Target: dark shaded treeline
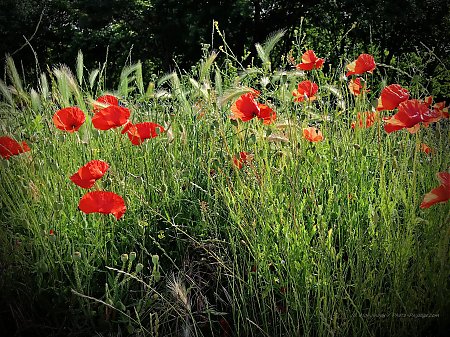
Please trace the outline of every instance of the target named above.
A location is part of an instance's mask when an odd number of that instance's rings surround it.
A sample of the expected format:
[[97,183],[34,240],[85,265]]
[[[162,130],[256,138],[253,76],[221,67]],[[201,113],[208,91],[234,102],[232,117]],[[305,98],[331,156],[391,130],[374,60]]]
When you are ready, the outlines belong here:
[[[80,49],[84,52],[85,65],[92,68],[105,60],[108,47],[108,61],[110,78],[114,79],[127,62],[141,60],[147,73],[170,70],[177,66],[187,69],[201,57],[201,43],[212,44],[213,19],[218,21],[228,43],[237,55],[242,55],[245,50],[253,50],[255,42],[262,42],[269,33],[279,29],[288,30],[279,52],[286,53],[291,47],[295,28],[299,27],[302,16],[307,20],[303,28],[308,34],[304,47],[313,48],[332,61],[343,55],[353,57],[356,52],[367,51],[370,45],[378,46],[380,62],[389,63],[392,57],[423,47],[422,43],[433,50],[437,57],[449,66],[450,38],[450,24],[449,3],[445,0],[400,0],[396,1],[374,0],[313,1],[253,0],[184,1],[168,0],[0,0],[0,51],[1,59],[7,53],[12,54],[17,63],[23,65],[24,70],[36,68],[36,57],[42,69],[46,65],[65,63],[72,66]],[[433,73],[436,63],[430,63],[429,74]],[[220,44],[215,35],[215,49]]]

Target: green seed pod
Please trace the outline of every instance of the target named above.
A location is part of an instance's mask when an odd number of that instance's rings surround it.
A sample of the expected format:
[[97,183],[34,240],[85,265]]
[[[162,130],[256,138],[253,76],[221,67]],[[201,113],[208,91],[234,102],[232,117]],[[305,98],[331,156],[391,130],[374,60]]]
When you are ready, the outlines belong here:
[[136,259],[136,252],[130,252],[129,258],[131,263]]
[[143,267],[144,267],[142,263],[138,263],[135,268],[136,273],[140,273],[143,269]]
[[127,262],[129,257],[128,258],[128,254],[122,254],[121,256],[121,260],[123,263]]
[[152,258],[152,262],[154,266],[157,266],[159,263],[159,256],[157,255],[153,255]]

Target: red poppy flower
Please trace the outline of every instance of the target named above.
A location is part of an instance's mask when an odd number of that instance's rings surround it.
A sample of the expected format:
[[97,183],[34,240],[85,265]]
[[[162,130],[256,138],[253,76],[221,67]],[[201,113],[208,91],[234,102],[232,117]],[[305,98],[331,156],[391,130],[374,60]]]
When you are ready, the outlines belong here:
[[356,74],[362,74],[366,72],[372,73],[376,66],[373,56],[369,54],[361,54],[357,59],[348,65],[346,66],[347,70],[349,70],[346,74],[347,77]]
[[368,128],[372,126],[378,119],[378,113],[376,112],[372,112],[369,111],[361,113],[359,111],[357,114],[357,121],[352,122],[351,127],[353,129],[355,129],[355,127],[364,128]]
[[263,120],[263,124],[268,125],[269,125],[276,120],[276,112],[265,104],[258,103],[258,107],[260,111],[258,115],[258,118]]
[[428,106],[432,106],[431,105],[433,101],[433,96],[428,96],[424,98],[424,103],[428,105]]
[[307,50],[302,56],[302,63],[296,65],[296,68],[300,70],[306,70],[319,69],[323,66],[324,60],[323,58],[318,58],[315,54],[313,50]]
[[378,104],[377,109],[379,111],[388,110],[392,110],[398,107],[400,103],[404,102],[404,101],[408,100],[409,96],[409,91],[403,88],[398,84],[392,84],[385,87],[382,91],[378,100]]
[[96,180],[100,179],[106,172],[109,168],[109,165],[107,163],[100,160],[92,160],[79,169],[77,172],[70,177],[70,180],[79,186],[86,189],[91,188],[95,184]]
[[138,145],[142,144],[145,139],[157,137],[161,133],[166,130],[160,125],[155,123],[149,122],[144,122],[142,123],[133,124],[129,123],[127,124],[122,131],[122,134],[127,133],[128,136],[133,145]]
[[266,105],[256,102],[254,94],[250,92],[242,95],[235,101],[231,107],[232,114],[231,119],[239,119],[246,122],[256,117],[263,120],[264,124],[271,124],[276,118],[276,113],[271,108]]
[[449,118],[449,107],[446,107],[446,102],[444,101],[436,103],[433,106],[433,110],[434,110],[443,118]]
[[441,185],[436,188],[432,189],[429,193],[425,194],[422,202],[419,208],[428,208],[433,205],[437,203],[449,201],[450,197],[450,173],[446,172],[440,172],[436,174],[438,178],[441,183]]
[[95,128],[101,130],[106,130],[118,127],[123,125],[127,123],[130,116],[130,111],[126,108],[118,106],[111,105],[107,107],[99,110],[98,110],[92,118],[92,122]]
[[421,143],[420,146],[420,151],[426,153],[428,155],[435,151],[427,145],[423,143]]
[[308,80],[306,80],[299,83],[296,91],[295,89],[292,93],[295,97],[294,101],[299,102],[306,100],[312,101],[316,99],[315,94],[317,93],[318,89],[318,85]]
[[[423,123],[426,128],[431,123],[436,122],[443,118],[448,118],[448,108],[445,107],[445,100],[444,102],[440,102],[433,105],[433,111],[434,117],[431,118]],[[424,102],[430,107],[432,103],[432,96],[429,96],[425,98]]]
[[234,156],[233,159],[233,163],[238,169],[242,169],[242,168],[244,164],[249,164],[253,159],[254,155],[248,152],[240,152],[239,155],[239,157]]
[[126,210],[126,206],[122,197],[112,192],[102,191],[94,191],[86,193],[80,200],[78,207],[81,211],[87,214],[93,213],[112,214],[118,219],[122,217]]
[[357,96],[364,92],[369,92],[369,90],[366,90],[365,87],[365,83],[363,84],[361,84],[361,78],[357,77],[359,78],[353,79],[355,80],[351,79],[348,85],[350,91],[353,95]]
[[407,128],[409,132],[413,133],[417,131],[420,127],[420,122],[433,122],[439,116],[438,112],[430,110],[427,104],[415,99],[407,100],[399,104],[398,108],[398,112],[390,118],[385,119],[386,124],[384,126],[385,131],[389,133],[405,128]]
[[244,123],[256,117],[259,113],[258,103],[256,101],[252,93],[247,93],[240,96],[233,104],[230,108],[233,114],[231,117],[233,119],[241,119]]
[[7,136],[4,136],[0,137],[0,154],[3,158],[8,159],[12,156],[15,155],[30,151],[29,147],[25,141],[23,141],[20,143],[13,139]]
[[56,127],[61,130],[69,132],[74,132],[78,130],[85,121],[85,114],[80,108],[76,107],[67,107],[69,108],[64,108],[56,112],[53,117],[53,121]]
[[98,97],[96,101],[93,103],[93,107],[94,113],[96,113],[100,110],[109,106],[119,106],[119,99],[112,95],[104,95],[99,97]]
[[318,142],[323,140],[323,136],[321,131],[318,129],[314,127],[309,127],[304,129],[303,130],[303,137],[309,141],[312,142]]

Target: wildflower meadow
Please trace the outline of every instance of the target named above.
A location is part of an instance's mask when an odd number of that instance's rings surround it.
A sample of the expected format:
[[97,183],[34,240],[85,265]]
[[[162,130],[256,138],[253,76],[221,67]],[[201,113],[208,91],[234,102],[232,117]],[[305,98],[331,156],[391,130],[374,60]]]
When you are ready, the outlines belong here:
[[0,273],[2,329],[10,336],[370,336],[448,336],[450,329],[450,209],[449,102],[431,96],[426,86],[405,77],[406,69],[393,69],[394,76],[386,78],[373,52],[363,49],[332,64],[312,46],[296,45],[278,67],[273,66],[272,52],[283,35],[281,30],[257,46],[253,61],[245,67],[224,40],[219,50],[204,50],[204,57],[188,71],[175,71],[159,77],[143,78],[140,61],[123,67],[117,87],[106,87],[106,65],[87,70],[80,51],[74,68],[53,64],[39,74],[36,86],[27,85],[12,57],[6,58],[6,80],[0,82]]

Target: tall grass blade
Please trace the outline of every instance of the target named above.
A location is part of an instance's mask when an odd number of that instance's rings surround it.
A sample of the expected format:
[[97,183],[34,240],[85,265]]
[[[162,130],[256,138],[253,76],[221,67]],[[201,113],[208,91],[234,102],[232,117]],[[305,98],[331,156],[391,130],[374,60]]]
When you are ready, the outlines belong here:
[[13,97],[7,85],[1,79],[0,82],[0,92],[5,100],[12,106],[14,105],[14,102]]
[[32,88],[30,92],[31,104],[31,106],[32,110],[36,112],[40,110],[41,106],[41,101],[39,93],[33,88]]
[[220,69],[216,68],[215,73],[214,83],[216,92],[218,96],[221,96],[223,92],[223,83],[222,76],[220,72]]
[[286,31],[284,30],[280,30],[275,32],[274,32],[267,37],[262,47],[264,47],[263,48],[265,55],[269,56],[276,44],[281,40],[284,35]]
[[9,78],[17,92],[20,96],[26,96],[23,89],[22,82],[19,75],[16,67],[14,61],[11,56],[8,55],[6,59],[7,67],[7,73]]
[[201,63],[200,74],[200,81],[205,81],[209,82],[209,76],[211,67],[217,56],[217,53],[213,52],[212,52],[210,56],[203,62]]
[[43,101],[46,101],[49,96],[50,90],[49,92],[49,87],[47,77],[45,73],[41,73],[39,80],[39,84],[41,97]]
[[262,45],[258,43],[256,43],[255,46],[257,53],[259,57],[263,63],[269,63],[270,61],[268,53],[267,55]]
[[78,82],[80,86],[82,86],[83,76],[83,71],[84,67],[83,60],[83,55],[81,50],[79,50],[77,56],[76,64],[77,76]]
[[89,74],[89,85],[91,90],[92,90],[95,84],[95,82],[100,72],[100,70],[98,69],[93,69]]
[[[120,96],[127,97],[129,93],[135,90],[135,86],[130,86],[130,83],[135,82],[138,90],[140,94],[144,94],[144,89],[142,71],[142,66],[141,61],[137,63],[129,66],[125,66],[122,71],[120,76],[120,80],[118,89]],[[133,73],[135,74],[130,77]]]
[[141,95],[144,94],[144,87],[142,71],[142,63],[139,61],[135,66],[135,74],[136,82],[139,92]]

